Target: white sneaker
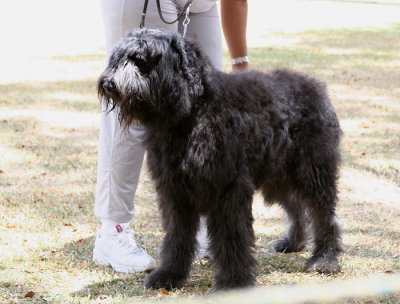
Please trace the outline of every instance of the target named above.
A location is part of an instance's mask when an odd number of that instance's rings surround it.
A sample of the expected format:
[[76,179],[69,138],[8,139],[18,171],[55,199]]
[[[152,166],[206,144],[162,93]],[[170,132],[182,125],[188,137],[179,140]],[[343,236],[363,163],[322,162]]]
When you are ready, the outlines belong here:
[[202,259],[204,258],[208,258],[210,257],[209,250],[209,239],[208,237],[206,223],[204,218],[201,218],[200,226],[196,236],[197,243],[196,254],[196,258]]
[[116,226],[109,230],[103,229],[98,230],[96,237],[93,253],[93,261],[104,266],[111,266],[115,271],[124,273],[141,272],[154,269],[156,266],[155,260],[143,249],[136,244],[133,234],[129,227],[129,224],[116,225]]

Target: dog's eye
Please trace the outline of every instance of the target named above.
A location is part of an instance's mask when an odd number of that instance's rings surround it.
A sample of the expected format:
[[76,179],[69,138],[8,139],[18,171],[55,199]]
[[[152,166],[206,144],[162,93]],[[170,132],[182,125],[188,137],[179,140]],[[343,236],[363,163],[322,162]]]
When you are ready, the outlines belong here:
[[138,57],[134,54],[132,55],[128,55],[128,59],[134,63],[138,68],[141,74],[148,74],[149,70],[150,70],[148,65],[146,61],[143,59]]
[[152,69],[156,66],[161,58],[161,55],[155,56],[156,57],[151,57],[146,60],[137,56],[136,54],[131,54],[133,55],[128,55],[128,59],[134,63],[138,68],[141,74],[144,75],[148,75]]

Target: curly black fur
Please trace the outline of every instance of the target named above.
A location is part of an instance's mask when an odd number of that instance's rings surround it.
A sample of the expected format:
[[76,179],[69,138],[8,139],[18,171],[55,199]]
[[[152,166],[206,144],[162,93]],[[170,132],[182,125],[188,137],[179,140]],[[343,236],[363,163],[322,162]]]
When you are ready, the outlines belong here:
[[128,125],[134,120],[138,120],[148,129],[145,143],[148,154],[148,165],[155,183],[166,234],[161,253],[161,265],[146,278],[146,288],[164,288],[181,287],[187,279],[195,253],[196,237],[200,215],[206,215],[210,242],[210,250],[215,270],[216,290],[252,286],[255,281],[256,261],[253,254],[255,240],[252,224],[252,196],[257,189],[261,191],[267,204],[279,203],[289,215],[290,223],[287,234],[274,245],[279,252],[293,252],[303,250],[305,243],[305,212],[313,224],[315,249],[307,264],[309,270],[324,273],[334,273],[340,270],[337,256],[340,251],[340,230],[335,218],[338,170],[340,158],[339,145],[341,130],[324,85],[314,78],[285,70],[264,73],[253,71],[227,74],[214,70],[195,45],[176,34],[144,29],[132,33],[122,40],[113,52],[109,65],[99,79],[98,88],[100,98],[118,110],[121,124]]

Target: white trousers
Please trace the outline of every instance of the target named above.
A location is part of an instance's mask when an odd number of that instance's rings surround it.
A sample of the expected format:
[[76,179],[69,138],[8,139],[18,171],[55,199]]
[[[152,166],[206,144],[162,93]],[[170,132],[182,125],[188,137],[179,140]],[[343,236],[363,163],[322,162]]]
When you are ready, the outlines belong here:
[[[109,219],[122,223],[130,222],[133,218],[134,212],[134,197],[139,179],[145,151],[142,144],[144,133],[143,127],[138,124],[131,125],[128,130],[122,131],[118,119],[118,110],[114,110],[108,113],[104,108],[101,114],[100,133],[98,155],[98,166],[95,205],[95,215],[102,218]],[[139,27],[144,0],[100,0],[101,7],[105,29],[106,47],[106,58],[108,59],[115,44],[123,37],[125,33]],[[216,5],[206,12],[190,15],[190,22],[187,29],[187,36],[195,39],[202,50],[216,68],[222,69],[222,45],[220,25],[217,8]],[[145,23],[146,27],[159,29],[171,32],[182,31],[182,23],[169,25],[162,22],[159,18],[155,0],[149,0]],[[161,0],[163,16],[168,20],[176,19],[178,10],[174,0]]]

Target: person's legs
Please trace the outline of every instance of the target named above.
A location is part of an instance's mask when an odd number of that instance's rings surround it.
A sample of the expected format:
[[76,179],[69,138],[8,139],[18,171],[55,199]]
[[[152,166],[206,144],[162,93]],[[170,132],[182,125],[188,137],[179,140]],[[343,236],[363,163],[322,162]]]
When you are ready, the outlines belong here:
[[[134,207],[133,200],[139,179],[144,153],[142,141],[144,131],[140,125],[133,125],[123,132],[119,123],[117,110],[109,112],[103,107],[101,117],[98,164],[98,175],[96,192],[95,215],[102,219],[102,227],[97,234],[94,252],[94,259],[101,264],[110,264],[118,271],[128,272],[150,269],[155,266],[154,260],[143,251],[138,249],[129,230],[129,223],[133,217]],[[100,0],[105,28],[106,40],[106,58],[109,57],[115,44],[129,31],[139,27],[143,5],[143,0]],[[205,13],[191,14],[191,22],[188,27],[187,35],[195,39],[215,67],[222,69],[222,47],[220,25],[216,6],[215,6]],[[166,31],[175,32],[179,29],[177,24],[168,25],[162,22],[158,15],[155,1],[149,1],[145,25],[151,28],[156,28]],[[177,10],[173,0],[162,0],[161,5],[163,14],[168,21],[176,18]],[[207,241],[200,241],[200,248],[204,250],[207,246]],[[205,225],[203,220],[203,227],[199,234],[205,236]],[[124,249],[128,248],[128,252],[121,252],[121,238]]]
[[[205,12],[199,13],[193,13],[189,15],[190,19],[190,22],[187,28],[187,32],[186,36],[195,40],[204,54],[208,57],[212,65],[217,69],[222,70],[223,64],[222,37],[221,30],[220,21],[216,4],[211,9]],[[179,31],[183,32],[183,27],[181,22],[179,25]]]
[[[128,130],[122,130],[118,118],[118,110],[109,111],[103,106],[101,116],[96,193],[95,208],[95,215],[102,219],[102,227],[97,234],[93,256],[94,260],[103,265],[110,265],[118,271],[125,272],[140,271],[155,268],[155,260],[137,246],[129,229],[129,222],[133,219],[134,206],[133,201],[139,178],[144,156],[144,149],[142,143],[144,132],[143,128],[137,124],[131,125]],[[116,43],[129,31],[139,27],[143,5],[143,0],[100,0],[105,29],[106,43],[106,58],[108,59]],[[177,24],[167,25],[159,19],[155,1],[149,1],[146,19],[146,26],[173,32],[177,32]],[[177,12],[175,4],[170,0],[165,0],[161,2],[164,16],[169,19],[176,18]]]

